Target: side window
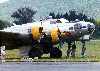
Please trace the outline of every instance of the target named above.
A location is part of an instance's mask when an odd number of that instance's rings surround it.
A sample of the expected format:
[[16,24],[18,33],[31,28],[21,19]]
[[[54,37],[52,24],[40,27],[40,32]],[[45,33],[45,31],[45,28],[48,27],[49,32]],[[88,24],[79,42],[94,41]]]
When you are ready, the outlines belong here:
[[81,24],[75,24],[74,27],[74,29],[81,29],[82,25],[81,27]]
[[73,27],[69,27],[69,30],[73,30]]
[[50,21],[50,24],[56,24],[56,21]]
[[28,29],[28,33],[31,33],[31,29]]

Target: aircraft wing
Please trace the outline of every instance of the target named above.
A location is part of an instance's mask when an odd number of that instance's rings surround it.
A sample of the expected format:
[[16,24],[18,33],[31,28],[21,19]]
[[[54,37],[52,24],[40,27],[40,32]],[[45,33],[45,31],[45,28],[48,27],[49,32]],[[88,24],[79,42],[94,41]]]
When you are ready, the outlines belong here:
[[26,34],[14,33],[10,32],[0,31],[0,44],[1,42],[3,46],[4,43],[4,45],[13,47],[16,46],[30,45],[31,45],[32,41],[31,34]]

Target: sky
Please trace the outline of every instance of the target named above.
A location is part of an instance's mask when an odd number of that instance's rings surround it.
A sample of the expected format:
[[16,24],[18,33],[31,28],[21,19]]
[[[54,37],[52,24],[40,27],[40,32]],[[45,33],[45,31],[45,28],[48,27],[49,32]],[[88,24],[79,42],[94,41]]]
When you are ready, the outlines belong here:
[[10,0],[0,0],[0,3],[4,3]]

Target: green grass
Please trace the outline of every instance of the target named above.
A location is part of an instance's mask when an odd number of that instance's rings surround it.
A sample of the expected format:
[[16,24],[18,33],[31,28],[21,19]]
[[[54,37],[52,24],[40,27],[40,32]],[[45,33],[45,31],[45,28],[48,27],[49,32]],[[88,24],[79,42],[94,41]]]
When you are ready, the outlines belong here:
[[[70,58],[72,57],[68,58],[66,57],[67,45],[68,44],[64,44],[62,48],[61,49],[63,53],[62,58],[57,59],[49,58],[49,54],[44,54],[41,59],[35,60],[33,61],[44,61],[42,62],[49,61],[70,61],[68,62],[73,61],[79,61],[77,62],[82,61],[100,61],[100,40],[90,40],[92,41],[87,41],[86,44],[86,54],[84,58],[81,57],[81,49],[82,45],[81,47],[82,44],[80,42],[76,42],[77,47],[76,52],[76,57],[74,58]],[[15,50],[6,50],[6,58],[7,60],[11,60],[15,59],[19,61],[21,57],[19,53],[19,50],[17,49],[13,49]]]

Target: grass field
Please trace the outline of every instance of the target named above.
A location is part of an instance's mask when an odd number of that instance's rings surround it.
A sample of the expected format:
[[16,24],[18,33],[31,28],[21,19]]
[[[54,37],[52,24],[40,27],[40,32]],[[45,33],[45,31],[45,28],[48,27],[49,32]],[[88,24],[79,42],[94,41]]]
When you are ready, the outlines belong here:
[[[81,47],[82,44],[80,42],[76,42],[77,45],[76,56],[75,58],[67,58],[66,55],[67,48],[67,44],[65,43],[61,49],[63,53],[62,58],[56,59],[49,58],[49,54],[44,54],[41,59],[35,60],[32,61],[100,61],[100,40],[90,40],[92,41],[87,41],[86,44],[86,54],[84,58],[81,57],[81,49],[82,45]],[[19,54],[19,50],[17,49],[13,49],[15,50],[6,50],[6,59],[8,60],[12,60],[13,62],[13,59],[19,61],[21,57]]]

